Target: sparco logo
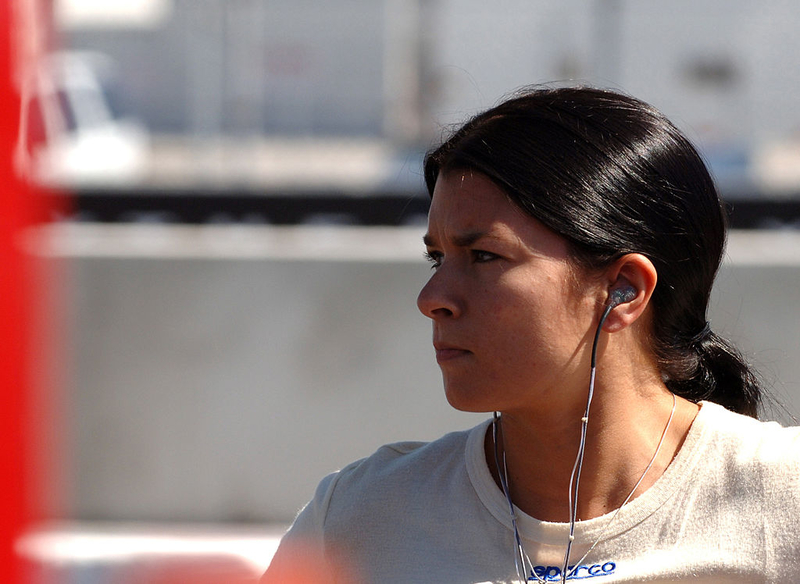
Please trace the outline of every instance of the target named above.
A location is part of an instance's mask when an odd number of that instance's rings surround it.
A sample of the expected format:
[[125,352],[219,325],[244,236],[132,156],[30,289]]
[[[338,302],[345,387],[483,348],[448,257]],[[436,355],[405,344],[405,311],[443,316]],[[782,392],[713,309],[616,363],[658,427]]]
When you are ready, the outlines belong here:
[[[603,564],[569,566],[567,573],[568,573],[567,580],[577,580],[605,576],[613,574],[616,568],[615,562],[607,562]],[[540,580],[557,582],[561,580],[561,568],[554,566],[535,566],[533,570],[535,575],[528,578],[529,581],[540,581]]]

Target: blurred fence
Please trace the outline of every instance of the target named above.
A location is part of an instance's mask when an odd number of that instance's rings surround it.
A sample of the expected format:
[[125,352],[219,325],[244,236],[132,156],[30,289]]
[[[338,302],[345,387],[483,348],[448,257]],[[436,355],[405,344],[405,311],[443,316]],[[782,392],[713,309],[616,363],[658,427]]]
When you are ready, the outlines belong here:
[[[421,229],[122,225],[59,225],[36,240],[41,254],[66,258],[71,268],[70,306],[74,365],[70,380],[72,409],[67,419],[71,434],[72,516],[78,519],[186,521],[287,521],[310,495],[320,477],[386,442],[403,439],[432,439],[449,430],[473,425],[481,417],[455,412],[445,402],[430,343],[430,323],[416,310],[415,297],[430,273],[421,258]],[[711,320],[715,330],[731,336],[753,359],[792,412],[800,413],[800,348],[797,329],[800,316],[800,234],[792,231],[733,232],[729,253],[715,291]]]

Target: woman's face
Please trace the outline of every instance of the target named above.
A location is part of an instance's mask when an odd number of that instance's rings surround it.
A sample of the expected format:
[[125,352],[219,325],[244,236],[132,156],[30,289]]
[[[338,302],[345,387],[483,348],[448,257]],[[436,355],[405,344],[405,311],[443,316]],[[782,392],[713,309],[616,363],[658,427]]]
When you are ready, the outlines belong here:
[[439,176],[433,195],[425,243],[435,271],[418,296],[418,308],[433,321],[433,341],[448,400],[456,409],[471,411],[509,411],[546,406],[565,407],[584,401],[589,372],[588,345],[598,313],[597,284],[582,278],[568,258],[568,242],[516,207],[488,177],[471,171],[453,171]]

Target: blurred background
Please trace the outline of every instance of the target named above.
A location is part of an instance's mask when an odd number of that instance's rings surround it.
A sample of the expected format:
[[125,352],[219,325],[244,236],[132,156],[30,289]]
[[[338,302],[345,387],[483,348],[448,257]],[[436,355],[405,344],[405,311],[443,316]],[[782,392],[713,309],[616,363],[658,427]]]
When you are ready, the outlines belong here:
[[415,310],[416,293],[428,277],[421,241],[428,201],[421,179],[421,158],[451,127],[525,84],[582,83],[623,90],[657,106],[694,140],[716,176],[734,227],[710,314],[714,329],[731,337],[760,369],[776,400],[763,415],[789,422],[800,410],[800,213],[800,50],[800,4],[789,0],[506,0],[490,3],[472,0],[150,0],[18,0],[19,13],[36,20],[38,59],[24,77],[23,132],[17,167],[59,201],[49,223],[25,233],[24,248],[57,274],[46,298],[54,347],[39,364],[61,398],[57,433],[44,448],[56,462],[58,480],[48,488],[48,521],[19,543],[41,581],[98,582],[167,581],[198,552],[229,581],[264,571],[280,535],[323,475],[391,440],[429,440],[482,419],[451,411],[444,400],[430,344],[429,322]]

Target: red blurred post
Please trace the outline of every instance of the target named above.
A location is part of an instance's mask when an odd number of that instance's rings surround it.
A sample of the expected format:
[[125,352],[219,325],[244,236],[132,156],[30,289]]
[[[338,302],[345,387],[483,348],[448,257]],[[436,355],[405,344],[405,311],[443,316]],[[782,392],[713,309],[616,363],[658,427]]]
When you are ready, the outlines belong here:
[[21,576],[14,552],[14,542],[26,524],[27,518],[25,456],[23,449],[26,387],[30,386],[25,352],[29,306],[25,262],[23,255],[15,244],[18,235],[28,219],[27,188],[17,179],[13,164],[13,155],[19,121],[20,101],[12,80],[14,52],[11,25],[11,2],[0,2],[0,149],[0,254],[0,362],[2,406],[0,410],[0,510],[0,582],[20,582]]
[[21,241],[25,229],[44,217],[43,197],[37,196],[32,185],[18,175],[15,163],[15,153],[19,135],[21,103],[20,88],[21,63],[26,59],[32,60],[36,52],[20,48],[21,39],[31,37],[19,34],[19,12],[29,9],[37,0],[1,0],[0,5],[0,564],[0,582],[24,582],[22,565],[14,553],[15,541],[35,516],[34,502],[40,490],[37,461],[41,458],[34,448],[32,438],[41,428],[32,427],[34,401],[41,403],[42,395],[34,399],[34,324],[39,298],[33,258],[22,248]]

